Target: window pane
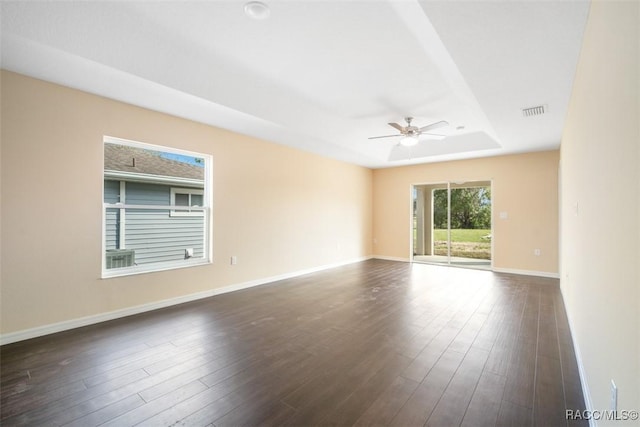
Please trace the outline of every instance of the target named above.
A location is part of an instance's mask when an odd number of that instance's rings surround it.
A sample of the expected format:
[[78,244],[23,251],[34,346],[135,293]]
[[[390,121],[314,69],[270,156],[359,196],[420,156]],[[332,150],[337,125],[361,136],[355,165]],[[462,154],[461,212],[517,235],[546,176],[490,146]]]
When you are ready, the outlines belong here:
[[[186,152],[175,152],[171,149],[104,137],[104,228],[103,276],[108,277],[122,274],[113,270],[123,270],[123,275],[140,271],[150,271],[190,264],[199,260],[208,260],[208,211],[204,205],[203,192],[210,191],[204,170],[209,166],[210,156],[192,155]],[[175,205],[177,209],[169,209],[168,205]]]
[[126,228],[124,232],[125,249],[106,249],[106,269],[129,267],[133,266],[201,258],[205,257],[204,244],[205,216],[195,216],[170,217],[169,212],[163,209],[134,209],[123,209],[126,220]]
[[203,195],[193,194],[191,196],[191,206],[203,206]]
[[189,196],[188,194],[184,194],[176,193],[175,196],[175,205],[178,206],[189,206]]

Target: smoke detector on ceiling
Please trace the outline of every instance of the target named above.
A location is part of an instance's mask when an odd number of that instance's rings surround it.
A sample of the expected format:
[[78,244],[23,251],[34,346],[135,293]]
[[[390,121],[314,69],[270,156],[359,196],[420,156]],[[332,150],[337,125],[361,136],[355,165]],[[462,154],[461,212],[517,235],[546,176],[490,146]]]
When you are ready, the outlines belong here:
[[262,2],[256,1],[250,1],[244,5],[245,14],[249,17],[253,19],[259,20],[263,20],[268,18],[270,14],[270,10],[268,6]]
[[542,115],[546,113],[548,109],[548,105],[541,105],[532,107],[524,108],[523,107],[522,112],[524,117],[530,117],[535,116]]

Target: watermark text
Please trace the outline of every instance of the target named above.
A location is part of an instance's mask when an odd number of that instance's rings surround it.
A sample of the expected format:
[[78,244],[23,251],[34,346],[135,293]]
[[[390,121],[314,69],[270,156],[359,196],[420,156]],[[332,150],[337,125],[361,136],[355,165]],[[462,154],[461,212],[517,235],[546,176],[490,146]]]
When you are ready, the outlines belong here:
[[568,420],[593,420],[598,421],[602,420],[611,421],[621,421],[636,420],[640,419],[640,411],[636,410],[583,410],[565,409],[565,418]]

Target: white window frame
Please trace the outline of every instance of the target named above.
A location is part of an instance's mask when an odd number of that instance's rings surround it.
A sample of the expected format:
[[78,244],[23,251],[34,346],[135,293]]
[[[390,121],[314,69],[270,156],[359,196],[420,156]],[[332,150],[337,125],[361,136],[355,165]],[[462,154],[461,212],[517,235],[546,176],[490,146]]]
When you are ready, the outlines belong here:
[[[126,267],[106,269],[106,210],[116,208],[121,209],[164,209],[174,210],[185,208],[181,206],[174,206],[175,198],[172,190],[171,206],[139,205],[127,205],[126,201],[115,203],[104,203],[104,182],[106,175],[103,167],[101,190],[103,207],[102,212],[102,249],[101,253],[102,263],[101,279],[109,278],[198,266],[213,263],[212,243],[213,225],[211,209],[213,197],[212,168],[213,160],[211,155],[174,148],[108,136],[104,136],[103,144],[116,144],[151,150],[195,157],[203,159],[204,163],[204,189],[188,188],[194,195],[199,191],[203,196],[203,206],[195,208],[199,212],[184,212],[184,214],[198,215],[204,217],[203,249],[204,253],[202,258],[190,258],[178,261],[170,261]],[[158,176],[157,180],[161,183],[176,184],[176,177],[166,177]],[[187,190],[179,185],[174,188]],[[179,215],[180,211],[174,213]]]
[[[200,189],[190,188],[181,188],[171,187],[171,206],[178,206],[175,202],[175,197],[176,193],[181,194],[189,194],[189,202],[191,199],[191,195],[203,195],[203,204],[204,202],[204,190]],[[189,205],[179,210],[174,209],[170,211],[170,216],[204,216],[204,212],[199,210],[195,211],[192,211],[193,206]]]

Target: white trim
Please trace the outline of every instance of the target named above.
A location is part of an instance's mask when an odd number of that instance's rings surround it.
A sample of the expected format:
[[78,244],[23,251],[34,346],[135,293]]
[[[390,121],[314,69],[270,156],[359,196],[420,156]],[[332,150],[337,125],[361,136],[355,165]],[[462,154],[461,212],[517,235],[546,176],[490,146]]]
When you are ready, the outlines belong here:
[[381,255],[373,255],[372,258],[375,259],[386,260],[391,261],[404,262],[408,263],[412,262],[410,258],[394,257],[385,256]]
[[[104,208],[114,209],[118,209],[122,208],[129,209],[136,209],[159,210],[169,210],[177,208],[181,208],[181,206],[169,205],[155,205],[133,204],[128,204],[124,205],[117,203],[114,204],[110,203],[104,203]],[[192,209],[202,211],[204,212],[208,210],[206,207],[198,207],[194,206],[190,208]]]
[[415,251],[414,244],[414,192],[416,187],[413,185],[409,185],[409,213],[408,218],[409,232],[408,236],[409,240],[408,256],[409,254],[408,262],[412,262],[414,251]]
[[[205,190],[198,190],[203,196],[203,207],[189,207],[196,212],[183,213],[183,216],[202,216],[205,228],[203,235],[203,248],[205,252],[203,258],[196,260],[192,259],[185,262],[161,262],[139,266],[135,266],[118,269],[106,269],[106,209],[115,208],[122,210],[130,208],[139,209],[155,209],[170,210],[169,216],[176,216],[175,206],[142,205],[128,205],[122,200],[115,204],[104,203],[104,183],[102,194],[103,205],[102,226],[102,261],[101,278],[107,278],[196,266],[212,263],[212,232],[213,224],[211,210],[213,186],[212,179],[212,155],[193,152],[171,147],[167,147],[103,135],[103,144],[115,144],[138,148],[188,156],[202,159],[204,163],[204,180],[197,180],[186,178],[152,175],[108,170],[103,172],[103,184],[106,179],[126,181],[150,182],[154,181],[168,185],[175,184],[182,187],[191,185]],[[122,238],[120,248],[126,247]],[[171,196],[174,197],[173,188]]]
[[[588,388],[586,373],[582,359],[581,352],[574,333],[574,328],[567,308],[566,301],[562,286],[560,286],[560,290],[565,311],[568,322],[569,330],[571,337],[579,373],[585,406],[585,410],[593,412],[594,408],[589,387]],[[597,427],[597,422],[592,416],[589,420],[589,425],[592,427]]]
[[258,279],[182,296],[98,314],[45,325],[11,333],[0,335],[0,345],[8,344],[76,328],[146,312],[213,296],[262,285],[342,266],[368,260],[373,257],[367,256],[354,259],[310,268],[274,276]]
[[[410,184],[411,190],[411,203],[410,214],[411,218],[410,227],[410,262],[414,262],[413,231],[413,193],[419,187],[425,186],[430,187],[431,215],[430,226],[432,230],[431,235],[431,254],[435,253],[434,240],[434,215],[435,211],[433,202],[435,190],[447,190],[447,263],[438,265],[443,265],[461,267],[451,264],[451,208],[451,190],[459,188],[486,188],[486,185],[472,185],[476,183],[488,182],[491,194],[491,207],[490,218],[491,226],[490,230],[491,236],[491,257],[490,261],[491,267],[493,270],[494,261],[493,257],[495,253],[495,238],[494,227],[495,223],[493,214],[494,210],[493,178],[483,179],[473,178],[475,179],[458,180],[454,181],[450,180],[429,182],[425,183],[416,183]],[[439,185],[446,185],[446,187],[436,188]],[[452,187],[451,183],[457,185],[457,187]]]
[[185,178],[170,176],[155,175],[140,173],[105,170],[104,173],[104,178],[108,180],[112,180],[147,183],[174,185],[184,186],[189,185],[200,188],[204,188],[204,180]]
[[[452,211],[451,198],[452,194],[451,181],[447,181],[447,262],[451,266],[451,249],[452,244],[451,237],[451,215]],[[434,228],[432,223],[432,230]],[[435,248],[434,253],[435,255]]]
[[183,261],[169,261],[145,264],[119,268],[105,269],[101,275],[101,279],[105,279],[142,274],[165,271],[183,268],[195,267],[198,266],[212,264],[212,260],[205,258],[190,258]]
[[[119,228],[118,242],[117,249],[126,249],[126,209],[123,207],[119,209]],[[120,181],[119,188],[119,202],[124,206],[126,203],[126,181]],[[105,210],[105,217],[106,215],[106,208]]]
[[[486,271],[492,271],[498,273],[505,273],[512,274],[533,276],[549,278],[559,278],[559,274],[555,273],[527,270],[512,269],[500,268],[494,268]],[[379,255],[373,255],[372,258],[375,259],[412,263],[412,259],[408,258],[394,257]],[[419,264],[431,265],[435,265],[449,267],[455,267],[457,268],[462,266],[443,264],[435,264],[421,263]]]
[[560,277],[559,273],[547,272],[529,270],[525,270],[504,268],[499,268],[495,267],[491,270],[498,273],[507,273],[512,274],[533,276],[551,278],[559,279]]

